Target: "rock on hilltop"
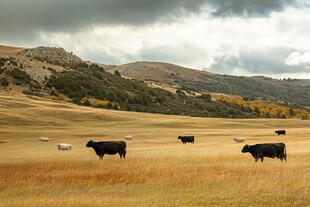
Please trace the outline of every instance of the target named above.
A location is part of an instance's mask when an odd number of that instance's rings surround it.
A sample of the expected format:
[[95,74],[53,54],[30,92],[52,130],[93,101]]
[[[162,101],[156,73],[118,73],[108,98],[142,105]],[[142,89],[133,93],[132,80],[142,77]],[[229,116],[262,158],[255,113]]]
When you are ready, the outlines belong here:
[[45,47],[41,46],[36,48],[26,50],[25,55],[28,58],[32,58],[40,61],[45,62],[56,65],[65,66],[77,65],[78,64],[82,61],[79,57],[75,55],[71,52],[71,53],[66,52],[63,48],[49,47]]

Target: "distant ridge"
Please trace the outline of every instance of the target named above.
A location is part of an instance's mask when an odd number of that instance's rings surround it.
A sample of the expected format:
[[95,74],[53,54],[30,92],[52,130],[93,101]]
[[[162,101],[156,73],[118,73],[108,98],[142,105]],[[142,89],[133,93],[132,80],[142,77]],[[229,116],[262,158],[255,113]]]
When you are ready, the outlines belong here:
[[6,54],[20,52],[27,49],[27,48],[16,47],[10,46],[0,45],[0,53],[4,54],[8,53]]
[[188,68],[169,63],[159,62],[153,62],[139,61],[118,66],[108,70],[113,73],[114,71],[118,70],[122,75],[134,78],[146,80],[150,79],[151,80],[162,81],[166,83],[173,81],[175,79],[174,76],[178,76],[178,77],[183,79],[190,78],[197,81],[203,81],[203,74],[211,75],[215,75],[215,74],[201,70],[193,69]]

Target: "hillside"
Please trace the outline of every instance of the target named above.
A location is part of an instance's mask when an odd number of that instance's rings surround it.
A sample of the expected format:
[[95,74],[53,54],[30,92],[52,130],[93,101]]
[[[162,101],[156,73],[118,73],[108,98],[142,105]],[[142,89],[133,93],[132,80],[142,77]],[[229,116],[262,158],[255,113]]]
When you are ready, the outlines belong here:
[[109,70],[110,72],[114,73],[117,69],[121,74],[125,76],[143,80],[160,82],[170,84],[172,85],[177,83],[175,80],[179,79],[184,80],[189,79],[195,81],[205,81],[205,75],[212,77],[217,76],[214,74],[199,70],[191,69],[168,63],[154,62],[133,62],[135,63],[130,63],[115,67]]
[[152,81],[161,84],[167,84],[175,88],[179,88],[190,91],[206,93],[220,93],[237,95],[252,99],[256,99],[258,98],[268,100],[275,102],[279,100],[301,106],[310,106],[310,80],[300,80],[296,79],[292,80],[279,80],[261,76],[251,77],[234,76],[213,74],[205,71],[195,70],[182,67],[166,63],[148,62],[136,62],[123,65],[110,69],[111,73],[117,70],[123,75],[129,77],[148,81]]
[[[0,90],[13,91],[33,96],[38,96],[50,99],[70,102],[80,105],[117,110],[168,114],[203,117],[243,118],[266,117],[288,118],[293,117],[306,119],[310,117],[310,113],[301,107],[297,108],[293,102],[286,103],[286,94],[284,90],[294,90],[289,96],[297,97],[300,105],[306,102],[309,95],[302,96],[298,95],[309,87],[294,83],[294,87],[290,88],[287,83],[262,77],[247,78],[243,77],[221,76],[203,71],[193,70],[166,63],[141,62],[119,66],[112,66],[84,61],[71,52],[67,52],[63,48],[45,47],[38,47],[31,49],[24,49],[0,55]],[[223,94],[238,95],[249,99],[262,98],[276,102],[281,99],[281,108],[277,103],[274,114],[267,110],[262,111],[254,104],[242,104],[227,99],[227,95],[218,98],[209,94],[214,92]],[[275,98],[272,93],[280,93]],[[164,83],[168,87],[162,87]],[[283,84],[283,87],[275,86]]]
[[8,55],[14,53],[20,52],[26,50],[26,48],[22,48],[9,46],[0,45],[0,54],[1,56],[6,55]]
[[296,79],[292,80],[280,80],[264,77],[263,76],[249,77],[222,75],[214,74],[204,71],[190,69],[166,63],[148,62],[136,62],[123,65],[110,69],[111,72],[118,71],[123,75],[128,77],[155,82],[158,84],[167,84],[174,88],[179,88],[185,91],[189,91],[201,93],[219,93],[237,95],[244,97],[244,98],[253,100],[258,99],[268,100],[271,102],[281,101],[302,107],[310,107],[310,84],[309,80],[300,80]]
[[43,97],[56,100],[72,102],[76,104],[100,108],[107,108],[115,110],[119,110],[180,115],[210,117],[229,117],[233,118],[256,117],[261,117],[252,111],[242,111],[237,104],[230,104],[219,101],[212,101],[208,94],[199,97],[187,96],[182,90],[177,93],[173,93],[166,90],[151,87],[143,81],[123,78],[118,75],[105,72],[104,65],[83,61],[78,57],[72,53],[67,52],[62,48],[37,47],[37,48],[24,50],[20,52],[11,54],[9,57],[0,57],[0,77],[2,90],[11,90],[21,92],[28,95]]

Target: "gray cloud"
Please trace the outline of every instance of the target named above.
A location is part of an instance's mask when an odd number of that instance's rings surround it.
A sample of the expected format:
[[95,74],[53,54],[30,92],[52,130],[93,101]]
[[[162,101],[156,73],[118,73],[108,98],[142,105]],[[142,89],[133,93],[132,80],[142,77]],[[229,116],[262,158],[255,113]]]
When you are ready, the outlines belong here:
[[258,16],[265,16],[269,15],[272,11],[280,11],[284,9],[284,7],[288,6],[289,5],[293,6],[297,6],[297,4],[296,0],[210,0],[210,4],[214,7],[215,11],[211,14],[216,17],[222,16],[220,17],[235,16],[247,17]]
[[30,37],[40,31],[67,32],[71,32],[80,29],[87,29],[87,27],[96,24],[102,24],[109,25],[113,24],[132,25],[141,25],[153,23],[157,21],[177,18],[193,12],[198,12],[201,6],[207,0],[197,0],[193,1],[183,0],[142,0],[87,0],[34,0],[1,0],[0,5],[0,35],[1,39],[10,39],[19,37],[24,38]]
[[99,24],[108,25],[132,25],[139,26],[147,24],[151,24],[157,21],[172,21],[193,13],[199,13],[203,8],[212,6],[215,10],[213,16],[229,16],[233,15],[242,16],[265,15],[275,10],[278,11],[283,9],[287,5],[298,4],[293,0],[196,0],[192,1],[186,0],[93,0],[18,0],[1,0],[0,5],[0,37],[2,41],[9,40],[25,40],[37,38],[36,34],[41,31],[48,32],[62,32],[69,33],[76,32],[87,29],[91,26]]
[[240,52],[239,57],[233,56],[222,56],[215,59],[215,63],[210,66],[207,70],[217,73],[226,74],[232,74],[235,68],[242,69],[251,74],[276,74],[291,73],[295,73],[310,72],[305,65],[289,65],[285,64],[285,61],[290,54],[294,51],[294,49],[278,48],[273,49],[255,50],[244,50]]

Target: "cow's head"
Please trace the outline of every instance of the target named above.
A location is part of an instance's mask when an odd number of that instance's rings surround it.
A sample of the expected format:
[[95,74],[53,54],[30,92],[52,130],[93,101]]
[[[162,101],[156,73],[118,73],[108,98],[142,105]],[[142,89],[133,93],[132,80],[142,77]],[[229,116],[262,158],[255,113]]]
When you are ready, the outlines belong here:
[[92,147],[94,142],[95,141],[91,140],[86,144],[86,147]]
[[178,136],[178,139],[181,139],[181,136]]
[[250,152],[249,147],[249,145],[245,145],[242,150],[241,152],[243,153]]

